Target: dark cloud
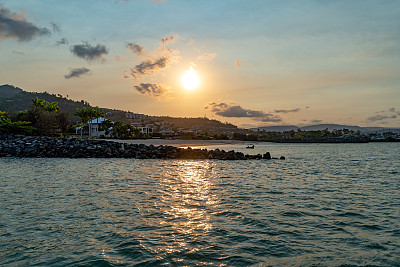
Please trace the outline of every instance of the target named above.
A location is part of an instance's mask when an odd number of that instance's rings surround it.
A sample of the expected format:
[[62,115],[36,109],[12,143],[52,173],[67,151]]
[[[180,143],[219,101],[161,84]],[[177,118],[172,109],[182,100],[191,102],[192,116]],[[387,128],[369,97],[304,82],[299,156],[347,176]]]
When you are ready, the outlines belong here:
[[373,122],[380,121],[388,119],[393,119],[397,118],[397,115],[377,115],[373,116],[369,117],[368,116],[367,121]]
[[49,23],[51,24],[53,32],[59,32],[57,33],[61,32],[61,27],[60,25],[53,22]]
[[88,61],[100,60],[98,59],[104,60],[103,57],[104,55],[108,54],[108,50],[104,45],[98,44],[95,46],[90,45],[87,41],[82,44],[77,45],[73,45],[70,49],[72,53],[78,57],[85,59]]
[[168,92],[167,89],[166,89],[159,85],[151,83],[141,83],[140,85],[136,86],[134,86],[137,91],[145,95],[153,96],[154,97],[158,97],[164,95]]
[[66,80],[67,79],[74,78],[78,78],[82,76],[83,75],[87,74],[91,71],[90,70],[84,67],[80,68],[75,68],[70,70],[70,73],[64,76]]
[[140,55],[144,55],[144,47],[134,43],[128,43],[126,46],[127,49],[136,54]]
[[24,14],[12,13],[9,8],[5,7],[2,4],[0,7],[0,39],[16,39],[19,41],[28,41],[37,36],[49,35],[52,33],[46,28],[40,28],[31,23],[26,20]]
[[68,40],[65,38],[61,38],[60,40],[55,43],[58,45],[65,45],[63,44],[68,45]]
[[157,71],[169,67],[169,65],[173,62],[170,58],[166,56],[162,56],[157,59],[151,59],[147,60],[125,72],[125,78],[131,78],[135,80],[136,80],[144,75],[147,75],[152,74]]
[[280,110],[276,110],[273,112],[278,113],[282,113],[286,114],[287,113],[296,112],[300,111],[300,108],[294,108],[296,109],[286,110],[282,109]]
[[218,103],[212,102],[214,103],[210,103],[204,108],[206,109],[210,109],[210,111],[217,115],[224,117],[232,117],[241,118],[245,117],[254,119],[255,120],[266,122],[277,122],[282,121],[280,117],[273,114],[262,112],[264,111],[257,111],[253,110],[245,109],[238,105],[231,105],[224,103]]

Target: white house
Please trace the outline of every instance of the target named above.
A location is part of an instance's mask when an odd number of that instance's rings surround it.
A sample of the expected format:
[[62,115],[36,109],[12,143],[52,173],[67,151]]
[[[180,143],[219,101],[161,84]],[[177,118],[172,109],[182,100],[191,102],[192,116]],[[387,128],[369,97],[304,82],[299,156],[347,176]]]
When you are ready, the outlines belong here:
[[151,135],[155,132],[154,131],[155,128],[153,124],[149,124],[145,126],[139,126],[138,128],[140,129],[141,133]]
[[[106,136],[106,131],[102,130],[100,130],[101,123],[105,121],[106,119],[102,117],[100,117],[94,119],[87,124],[83,125],[83,129],[84,131],[86,130],[86,126],[88,126],[91,128],[88,128],[88,133],[89,137],[99,137],[102,135]],[[81,128],[82,127],[77,127],[76,130],[76,134],[80,134]]]

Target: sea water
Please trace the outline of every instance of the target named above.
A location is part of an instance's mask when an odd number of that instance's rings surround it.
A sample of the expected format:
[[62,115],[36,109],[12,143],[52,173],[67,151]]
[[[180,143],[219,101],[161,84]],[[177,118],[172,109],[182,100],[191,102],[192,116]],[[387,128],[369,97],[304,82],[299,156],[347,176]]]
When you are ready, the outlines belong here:
[[194,160],[87,159],[0,158],[0,265],[6,266],[217,266],[400,266],[400,143],[336,144],[284,144],[256,143],[255,149],[246,149],[244,145],[212,146],[227,150],[234,150],[252,154],[271,152],[273,157],[285,156],[287,160],[254,160],[242,161]]

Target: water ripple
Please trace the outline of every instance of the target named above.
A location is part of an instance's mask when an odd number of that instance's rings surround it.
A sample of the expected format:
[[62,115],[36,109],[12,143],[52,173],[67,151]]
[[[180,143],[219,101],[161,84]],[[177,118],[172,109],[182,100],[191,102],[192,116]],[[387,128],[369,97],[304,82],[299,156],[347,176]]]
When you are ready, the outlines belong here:
[[[288,156],[286,161],[245,161],[171,160],[92,159],[0,159],[0,264],[4,266],[179,266],[331,266],[400,266],[400,189],[398,152],[400,147],[396,144],[284,144],[256,145],[255,153],[270,153]],[[225,150],[238,149],[228,146]]]

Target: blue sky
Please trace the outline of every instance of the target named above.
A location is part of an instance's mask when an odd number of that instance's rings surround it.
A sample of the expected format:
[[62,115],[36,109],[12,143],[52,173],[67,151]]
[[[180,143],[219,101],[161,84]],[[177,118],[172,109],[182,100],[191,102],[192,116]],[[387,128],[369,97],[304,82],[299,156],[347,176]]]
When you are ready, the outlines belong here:
[[[190,117],[205,116],[247,127],[271,125],[334,123],[368,126],[382,126],[395,127],[400,125],[400,1],[316,1],[305,0],[293,1],[237,1],[129,0],[74,1],[0,0],[0,83],[18,86],[28,91],[43,91],[65,95],[77,100],[83,99],[96,106],[122,109],[145,114]],[[192,65],[201,78],[200,88],[188,92],[179,84],[180,77]],[[141,46],[141,53],[128,48],[128,44]],[[31,27],[20,29],[24,24]]]

